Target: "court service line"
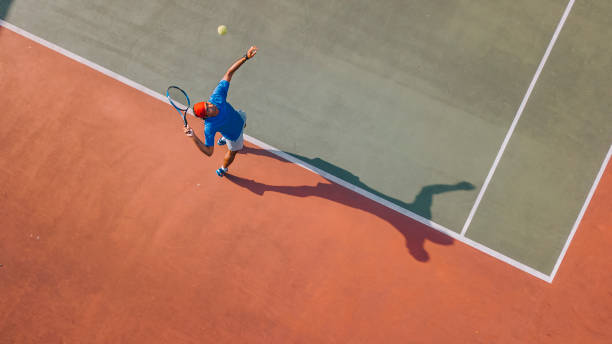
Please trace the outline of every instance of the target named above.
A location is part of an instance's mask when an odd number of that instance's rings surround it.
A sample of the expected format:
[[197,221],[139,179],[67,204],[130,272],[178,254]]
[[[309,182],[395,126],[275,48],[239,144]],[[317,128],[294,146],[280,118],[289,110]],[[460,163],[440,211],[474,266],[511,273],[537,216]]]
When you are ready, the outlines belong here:
[[[526,265],[461,235],[460,234],[395,204],[378,196],[360,188],[326,172],[308,164],[288,154],[252,137],[245,135],[246,140],[265,149],[270,152],[280,157],[361,195],[427,226],[445,234],[452,238],[476,249],[493,257],[518,269],[545,281],[550,282],[549,276]],[[165,103],[169,104],[168,99],[163,95],[97,64],[26,31],[0,19],[0,26],[4,27],[39,44],[59,53],[146,94]]]
[[574,3],[574,0],[570,0],[557,27],[536,71],[525,95],[517,111],[514,119],[508,131],[484,183],[470,212],[461,232],[461,236],[465,236],[474,216],[485,193],[502,156],[511,137],[522,114],[528,100],[548,58],[563,26],[569,14]]
[[560,265],[564,258],[570,244],[580,223],[587,208],[590,203],[591,199],[594,194],[600,180],[609,162],[612,155],[612,144],[603,162],[592,186],[590,190],[583,206],[574,224],[570,234],[557,260],[552,272],[550,276],[550,280],[553,280],[557,272]]

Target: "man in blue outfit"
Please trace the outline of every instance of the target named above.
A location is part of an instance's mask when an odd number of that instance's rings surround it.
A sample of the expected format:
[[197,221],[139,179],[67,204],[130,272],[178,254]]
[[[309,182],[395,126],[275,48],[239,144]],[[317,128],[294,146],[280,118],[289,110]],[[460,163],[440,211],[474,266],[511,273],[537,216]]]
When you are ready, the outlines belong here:
[[228,172],[228,168],[233,161],[237,152],[243,148],[243,130],[246,125],[246,114],[240,110],[236,111],[226,100],[231,79],[234,72],[245,62],[256,54],[257,48],[253,46],[248,49],[247,53],[233,64],[227,71],[211,95],[208,101],[196,103],[193,107],[193,111],[196,116],[204,119],[204,124],[205,128],[204,133],[205,138],[204,143],[198,138],[190,127],[185,127],[185,134],[192,138],[197,147],[205,154],[210,157],[213,153],[214,149],[214,141],[215,135],[218,131],[223,135],[217,143],[220,145],[228,144],[228,151],[224,158],[223,165],[216,172],[221,178]]

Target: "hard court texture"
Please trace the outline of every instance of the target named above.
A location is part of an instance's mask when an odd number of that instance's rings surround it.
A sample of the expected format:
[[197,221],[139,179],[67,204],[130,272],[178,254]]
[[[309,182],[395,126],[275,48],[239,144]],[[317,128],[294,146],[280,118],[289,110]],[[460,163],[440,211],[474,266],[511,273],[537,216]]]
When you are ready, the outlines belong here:
[[[169,83],[181,83],[196,99],[207,97],[227,67],[253,43],[261,49],[257,57],[235,75],[230,93],[231,104],[250,113],[248,134],[457,233],[461,232],[499,149],[566,6],[567,0],[535,0],[387,1],[378,5],[368,1],[256,1],[121,1],[61,0],[49,2],[21,0],[3,4],[6,20],[162,94]],[[602,71],[611,70],[609,42],[612,36],[609,14],[612,9],[609,1],[578,1],[572,11],[504,155],[466,236],[548,276],[558,259],[612,139],[609,105],[611,82]],[[432,203],[420,204],[422,191],[430,192]],[[219,37],[216,30],[220,23],[228,26],[228,34]]]
[[168,105],[0,27],[0,181],[0,342],[5,343],[427,343],[607,343],[612,334],[610,293],[612,260],[608,253],[612,240],[612,170],[608,166],[555,281],[546,283],[295,165],[251,144],[238,156],[230,177],[222,179],[214,175],[224,148],[220,146],[212,159],[204,158],[182,133],[179,119],[168,113]]

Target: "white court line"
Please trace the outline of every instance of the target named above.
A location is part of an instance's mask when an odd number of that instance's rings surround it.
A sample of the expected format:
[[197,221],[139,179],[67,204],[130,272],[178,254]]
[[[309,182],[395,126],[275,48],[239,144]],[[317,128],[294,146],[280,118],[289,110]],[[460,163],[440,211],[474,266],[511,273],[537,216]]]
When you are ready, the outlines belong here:
[[[432,221],[398,206],[391,202],[360,188],[298,159],[252,137],[245,135],[246,140],[265,149],[270,152],[284,159],[322,176],[327,179],[359,194],[395,211],[400,213],[449,236],[456,240],[461,242],[510,265],[533,276],[550,283],[552,280],[549,276],[513,259],[502,254]],[[107,69],[99,65],[58,46],[0,19],[0,25],[63,55],[89,67],[157,99],[169,104],[167,98],[163,95]]]
[[595,180],[593,184],[582,208],[577,218],[570,234],[558,259],[550,276],[550,280],[553,280],[557,272],[560,265],[564,258],[568,248],[580,223],[587,208],[602,176],[609,162],[612,155],[612,144],[602,164]]
[[[45,40],[20,28],[1,19],[0,20],[0,25],[10,30],[42,45],[76,61],[119,81],[148,95],[171,105],[166,96],[152,90],[144,86],[125,77],[97,64],[69,51],[55,44]],[[188,113],[193,116],[192,110],[189,109]]]
[[574,2],[574,0],[570,0],[548,46],[524,97],[518,109],[514,119],[490,170],[471,210],[461,232],[461,236],[465,236],[485,192],[491,180],[493,175],[510,139],[521,116],[534,87],[555,43],[562,28],[570,12]]
[[389,201],[347,182],[346,181],[308,164],[288,154],[251,137],[245,135],[245,138],[249,141],[284,159],[322,176],[322,177],[342,186],[382,205],[417,221],[449,236],[456,240],[474,248],[527,273],[550,283],[549,276],[513,259],[483,245],[463,236],[458,233],[397,205]]

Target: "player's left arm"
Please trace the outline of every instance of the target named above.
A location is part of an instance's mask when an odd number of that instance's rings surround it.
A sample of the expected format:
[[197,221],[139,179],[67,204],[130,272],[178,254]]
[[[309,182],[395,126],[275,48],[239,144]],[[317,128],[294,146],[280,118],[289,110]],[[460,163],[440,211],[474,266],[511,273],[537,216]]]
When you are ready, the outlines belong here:
[[185,134],[189,137],[191,137],[193,141],[200,151],[201,151],[205,154],[210,157],[213,154],[214,150],[214,145],[212,146],[206,146],[197,136],[192,129],[189,126],[185,128]]
[[255,46],[251,46],[248,50],[246,54],[240,58],[227,70],[222,79],[227,81],[230,82],[233,75],[235,71],[239,69],[242,64],[252,57],[254,57],[257,52],[257,47]]

